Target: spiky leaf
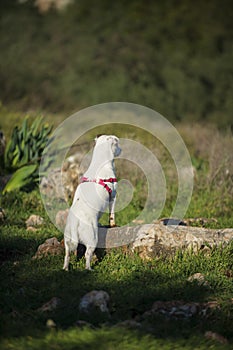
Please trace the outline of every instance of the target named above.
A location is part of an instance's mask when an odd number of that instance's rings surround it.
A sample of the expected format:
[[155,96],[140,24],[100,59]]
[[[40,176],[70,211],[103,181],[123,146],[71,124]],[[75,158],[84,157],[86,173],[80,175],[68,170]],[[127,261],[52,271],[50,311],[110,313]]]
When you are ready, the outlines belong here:
[[34,174],[38,167],[37,164],[32,164],[34,165],[30,165],[24,166],[16,171],[6,185],[3,191],[3,194],[23,187],[26,185],[30,184],[32,181],[33,174]]

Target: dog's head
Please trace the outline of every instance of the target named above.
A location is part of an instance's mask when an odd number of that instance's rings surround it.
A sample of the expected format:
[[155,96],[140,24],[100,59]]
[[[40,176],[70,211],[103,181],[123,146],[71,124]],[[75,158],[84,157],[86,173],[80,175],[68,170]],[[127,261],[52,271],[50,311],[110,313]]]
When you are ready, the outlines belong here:
[[119,145],[119,138],[113,135],[100,135],[95,138],[96,147],[101,146],[99,145],[106,146],[112,155],[113,158],[119,156],[121,152],[121,149]]

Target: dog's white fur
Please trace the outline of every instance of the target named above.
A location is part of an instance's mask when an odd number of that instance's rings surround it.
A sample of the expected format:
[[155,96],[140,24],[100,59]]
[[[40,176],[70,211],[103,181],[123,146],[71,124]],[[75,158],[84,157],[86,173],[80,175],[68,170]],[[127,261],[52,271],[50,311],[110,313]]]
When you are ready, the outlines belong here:
[[[83,243],[86,247],[86,251],[85,255],[86,261],[86,269],[91,269],[91,259],[98,242],[98,220],[109,204],[109,222],[111,227],[115,225],[114,211],[116,192],[116,182],[106,184],[111,188],[112,192],[110,197],[107,190],[101,185],[94,182],[84,182],[79,185],[76,190],[71,208],[70,208],[64,233],[65,251],[66,251],[65,256],[63,269],[68,271],[70,256],[70,252],[77,249],[78,243]],[[119,139],[113,135],[103,135],[95,139],[96,143],[94,149],[91,163],[87,171],[85,172],[84,177],[98,181],[100,179],[115,178],[114,157],[118,157],[121,151],[119,144]]]

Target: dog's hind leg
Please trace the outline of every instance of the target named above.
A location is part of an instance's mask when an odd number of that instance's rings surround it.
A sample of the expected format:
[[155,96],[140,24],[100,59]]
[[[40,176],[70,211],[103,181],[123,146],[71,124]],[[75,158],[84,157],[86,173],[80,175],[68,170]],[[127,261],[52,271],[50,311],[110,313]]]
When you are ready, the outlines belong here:
[[69,267],[70,258],[70,254],[71,252],[76,250],[77,248],[78,243],[77,226],[77,220],[71,211],[70,211],[67,219],[67,223],[65,229],[64,235],[65,251],[65,255],[63,269],[67,271],[68,271]]
[[68,243],[68,242],[65,241],[65,255],[63,269],[66,271],[68,271],[69,267],[70,255],[70,247]]
[[92,270],[91,267],[91,261],[93,254],[95,250],[95,247],[89,246],[86,247],[85,257],[86,261],[86,266],[84,267],[88,270]]

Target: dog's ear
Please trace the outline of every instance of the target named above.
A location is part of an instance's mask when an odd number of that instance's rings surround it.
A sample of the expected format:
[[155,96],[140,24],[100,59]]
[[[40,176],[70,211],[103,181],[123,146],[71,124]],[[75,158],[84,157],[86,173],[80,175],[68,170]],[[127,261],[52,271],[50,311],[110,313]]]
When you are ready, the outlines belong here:
[[100,135],[98,135],[94,138],[94,142],[93,146],[95,147],[95,146]]
[[97,135],[94,140],[95,143],[95,145],[97,141],[100,136],[103,136],[103,134],[97,134]]

